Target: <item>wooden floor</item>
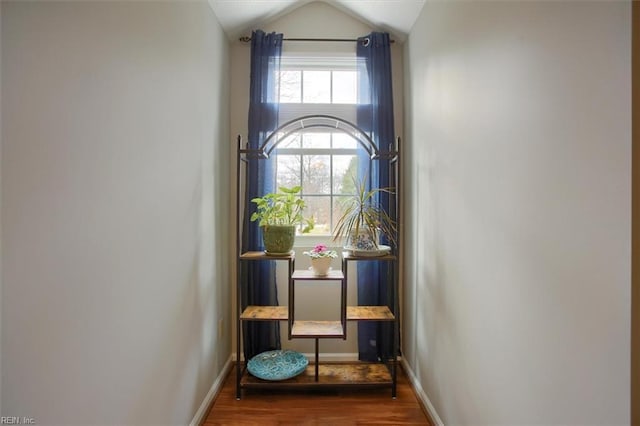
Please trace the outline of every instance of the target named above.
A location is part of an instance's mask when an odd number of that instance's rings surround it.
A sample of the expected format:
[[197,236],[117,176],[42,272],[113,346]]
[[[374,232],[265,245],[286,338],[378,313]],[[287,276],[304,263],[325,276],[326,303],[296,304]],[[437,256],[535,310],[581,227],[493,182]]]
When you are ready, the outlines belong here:
[[235,369],[233,367],[203,424],[207,426],[216,425],[320,425],[324,426],[365,425],[431,425],[420,404],[402,369],[398,370],[397,398],[392,400],[390,389],[386,388],[374,389],[316,389],[308,391],[292,390],[269,390],[243,389],[243,396],[241,400],[235,399]]

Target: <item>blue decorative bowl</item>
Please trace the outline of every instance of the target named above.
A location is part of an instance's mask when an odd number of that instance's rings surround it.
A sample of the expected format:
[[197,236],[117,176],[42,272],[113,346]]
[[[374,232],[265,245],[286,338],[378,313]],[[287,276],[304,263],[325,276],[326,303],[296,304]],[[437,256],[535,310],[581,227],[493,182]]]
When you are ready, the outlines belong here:
[[252,375],[260,379],[274,381],[289,379],[300,374],[305,370],[309,363],[308,359],[302,354],[298,352],[289,350],[275,350],[261,353],[255,356],[248,361],[247,368]]

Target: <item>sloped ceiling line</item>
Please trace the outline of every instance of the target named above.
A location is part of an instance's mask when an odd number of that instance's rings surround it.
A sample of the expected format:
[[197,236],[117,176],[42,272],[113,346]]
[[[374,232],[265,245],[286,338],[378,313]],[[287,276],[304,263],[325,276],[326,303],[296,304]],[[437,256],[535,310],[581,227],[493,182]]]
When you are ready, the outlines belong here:
[[[401,42],[406,38],[426,1],[427,0],[316,0],[329,4],[337,9],[371,25],[371,27],[383,29],[389,32]],[[253,26],[265,23],[285,15],[315,0],[209,0],[210,5],[230,40],[237,39],[245,31]]]

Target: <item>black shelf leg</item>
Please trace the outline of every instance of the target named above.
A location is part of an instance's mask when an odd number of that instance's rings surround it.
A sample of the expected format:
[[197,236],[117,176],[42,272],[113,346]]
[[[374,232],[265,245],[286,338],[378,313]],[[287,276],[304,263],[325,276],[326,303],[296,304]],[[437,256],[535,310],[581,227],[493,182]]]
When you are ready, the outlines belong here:
[[319,378],[319,340],[317,337],[315,340],[315,381],[318,382]]

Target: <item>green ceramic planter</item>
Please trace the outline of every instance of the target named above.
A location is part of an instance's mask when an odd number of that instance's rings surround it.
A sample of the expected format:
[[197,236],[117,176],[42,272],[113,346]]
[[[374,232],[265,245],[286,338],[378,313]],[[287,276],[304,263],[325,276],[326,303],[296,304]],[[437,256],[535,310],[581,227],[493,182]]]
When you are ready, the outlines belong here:
[[271,255],[288,254],[292,249],[294,244],[296,227],[293,225],[288,226],[272,225],[267,225],[262,227],[263,233],[263,239],[266,253]]

